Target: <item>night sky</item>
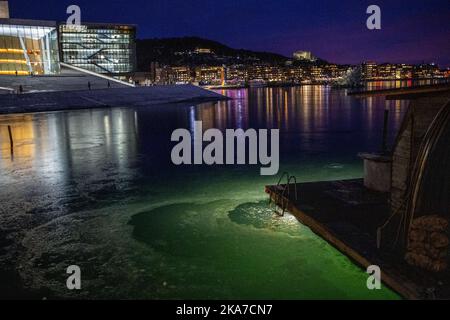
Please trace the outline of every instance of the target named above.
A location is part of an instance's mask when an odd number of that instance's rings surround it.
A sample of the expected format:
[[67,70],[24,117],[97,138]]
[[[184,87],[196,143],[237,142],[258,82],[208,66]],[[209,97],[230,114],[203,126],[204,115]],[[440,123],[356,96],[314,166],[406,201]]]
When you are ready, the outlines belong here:
[[[117,22],[138,24],[138,38],[172,37],[179,36],[198,36],[221,42],[232,47],[275,52],[290,56],[294,50],[309,50],[318,56],[331,62],[342,63],[358,63],[365,60],[374,60],[378,62],[393,62],[418,63],[423,61],[439,63],[443,67],[450,67],[450,0],[370,0],[316,0],[312,1],[290,0],[112,0],[41,0],[37,1],[23,0],[9,0],[11,16],[15,18],[59,20],[64,21],[67,16],[65,12],[66,7],[71,4],[78,4],[82,10],[82,21],[91,22]],[[366,27],[366,7],[371,4],[376,4],[381,7],[382,17],[382,30],[369,31]]]

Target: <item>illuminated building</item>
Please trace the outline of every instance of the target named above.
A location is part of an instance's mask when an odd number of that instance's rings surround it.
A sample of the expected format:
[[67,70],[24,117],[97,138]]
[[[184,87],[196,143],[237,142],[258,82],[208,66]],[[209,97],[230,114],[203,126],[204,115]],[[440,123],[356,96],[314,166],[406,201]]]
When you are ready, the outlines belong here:
[[163,83],[168,84],[187,84],[192,82],[193,80],[191,68],[186,66],[181,66],[177,67],[168,67],[164,68],[165,70],[161,74],[162,78],[161,79]]
[[441,75],[438,66],[432,63],[433,64],[421,64],[414,67],[413,71],[413,75],[415,78],[422,79],[433,78],[442,76]]
[[61,61],[90,71],[115,75],[122,75],[132,72],[135,68],[135,36],[136,30],[135,26],[127,25],[101,24],[85,24],[77,27],[61,24],[59,27],[59,37],[61,57]]
[[289,83],[300,83],[300,81],[304,78],[305,74],[305,72],[303,68],[299,67],[291,67],[286,70],[286,77]]
[[310,69],[310,71],[311,79],[315,81],[325,80],[325,76],[324,75],[323,70],[321,67],[317,66],[312,66]]
[[401,79],[411,79],[413,76],[413,66],[411,65],[402,64],[397,68],[401,71],[400,72],[399,74]]
[[450,69],[446,69],[448,70],[443,71],[443,76],[447,78],[450,78]]
[[377,69],[377,78],[380,79],[393,79],[397,78],[397,66],[393,64],[386,63],[384,64],[380,64]]
[[30,75],[55,74],[60,72],[59,61],[56,23],[45,21],[24,20],[10,19],[0,19],[0,74],[7,75]]
[[287,80],[286,73],[284,67],[263,64],[259,64],[248,67],[248,80],[260,79],[271,82],[283,82]]
[[239,83],[248,81],[248,69],[245,65],[239,64],[235,65],[227,66],[226,71],[226,81],[229,82]]
[[366,62],[362,64],[362,75],[363,79],[368,80],[372,80],[377,78],[377,64],[374,62]]
[[196,48],[195,51],[195,53],[200,54],[210,54],[212,53],[211,49],[207,48]]
[[293,58],[296,60],[315,61],[316,60],[314,56],[313,56],[311,52],[307,51],[297,51],[293,53]]
[[131,25],[101,24],[86,23],[80,26],[68,26],[64,24],[59,24],[55,21],[45,21],[14,19],[9,19],[9,9],[7,1],[0,1],[0,74],[9,75],[39,75],[58,74],[60,70],[60,61],[65,63],[88,70],[115,76],[125,75],[134,71],[135,67],[135,41],[136,27]]
[[225,82],[225,72],[224,67],[220,66],[222,67],[197,67],[195,70],[195,81],[196,81],[202,84],[218,84],[223,85]]
[[329,64],[324,66],[323,67],[323,75],[329,79],[335,79],[344,76],[347,70],[347,68],[340,68],[338,65],[334,64]]

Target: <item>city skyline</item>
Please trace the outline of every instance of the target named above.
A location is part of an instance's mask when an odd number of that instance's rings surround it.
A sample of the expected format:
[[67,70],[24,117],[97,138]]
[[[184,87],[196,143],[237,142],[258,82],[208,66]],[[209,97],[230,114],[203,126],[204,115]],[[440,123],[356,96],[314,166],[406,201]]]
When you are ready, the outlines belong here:
[[[281,5],[274,1],[260,1],[248,0],[241,4],[234,0],[225,2],[200,0],[193,3],[187,3],[177,0],[145,2],[140,0],[128,1],[119,0],[114,2],[101,0],[94,2],[81,0],[76,3],[82,8],[82,22],[109,22],[132,23],[138,25],[138,38],[160,38],[184,36],[198,36],[218,41],[237,48],[278,53],[290,57],[293,51],[302,50],[311,51],[322,58],[335,63],[346,64],[356,64],[367,61],[414,64],[424,62],[435,62],[444,68],[450,66],[450,46],[448,42],[449,25],[447,20],[450,9],[447,1],[436,0],[425,3],[421,1],[397,1],[393,3],[378,1],[382,14],[382,30],[369,31],[365,24],[367,18],[366,7],[372,3],[368,1],[349,1],[342,3],[337,1],[291,2]],[[49,19],[64,20],[67,16],[64,9],[74,2],[63,0],[58,2],[49,0],[32,3],[22,0],[10,1],[11,16],[30,19]]]

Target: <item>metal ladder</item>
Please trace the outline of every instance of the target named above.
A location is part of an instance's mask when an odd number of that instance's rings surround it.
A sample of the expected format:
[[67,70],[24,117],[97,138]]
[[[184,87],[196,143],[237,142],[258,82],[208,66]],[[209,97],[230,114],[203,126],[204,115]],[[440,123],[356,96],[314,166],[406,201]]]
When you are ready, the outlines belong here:
[[[276,188],[277,191],[281,191],[281,193],[275,193],[276,196],[277,194],[277,200],[275,204],[275,206],[277,202],[280,203],[281,207],[281,212],[278,211],[276,206],[274,213],[281,217],[285,215],[284,214],[286,210],[288,204],[284,197],[287,192],[287,196],[289,197],[291,190],[291,181],[293,181],[294,185],[294,191],[295,201],[299,200],[298,199],[297,190],[297,182],[296,177],[292,175],[290,176],[287,172],[283,172],[278,181]],[[269,208],[271,208],[272,200],[272,196],[269,196]],[[281,186],[281,182],[286,175],[286,184],[282,185]]]

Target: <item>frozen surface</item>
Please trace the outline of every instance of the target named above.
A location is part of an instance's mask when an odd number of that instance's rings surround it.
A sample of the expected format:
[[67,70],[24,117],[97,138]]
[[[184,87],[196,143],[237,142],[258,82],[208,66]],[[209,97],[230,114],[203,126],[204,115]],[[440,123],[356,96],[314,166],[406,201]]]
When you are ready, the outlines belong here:
[[[279,219],[268,207],[263,185],[276,183],[277,177],[260,177],[259,166],[173,166],[170,161],[170,134],[178,127],[191,128],[193,121],[202,119],[204,128],[281,128],[281,171],[290,171],[300,182],[361,177],[362,165],[356,156],[356,152],[377,150],[381,136],[384,101],[375,99],[364,102],[345,97],[343,91],[334,91],[324,87],[304,87],[288,89],[257,89],[224,92],[234,100],[193,106],[188,104],[158,106],[148,109],[122,108],[0,116],[0,275],[2,296],[120,298],[397,298],[395,294],[385,288],[377,292],[366,290],[366,273],[289,215]],[[82,291],[66,290],[66,268],[74,263],[82,268]],[[404,105],[392,104],[390,123],[391,140],[405,110]],[[10,153],[7,124],[13,127],[14,155]]]

